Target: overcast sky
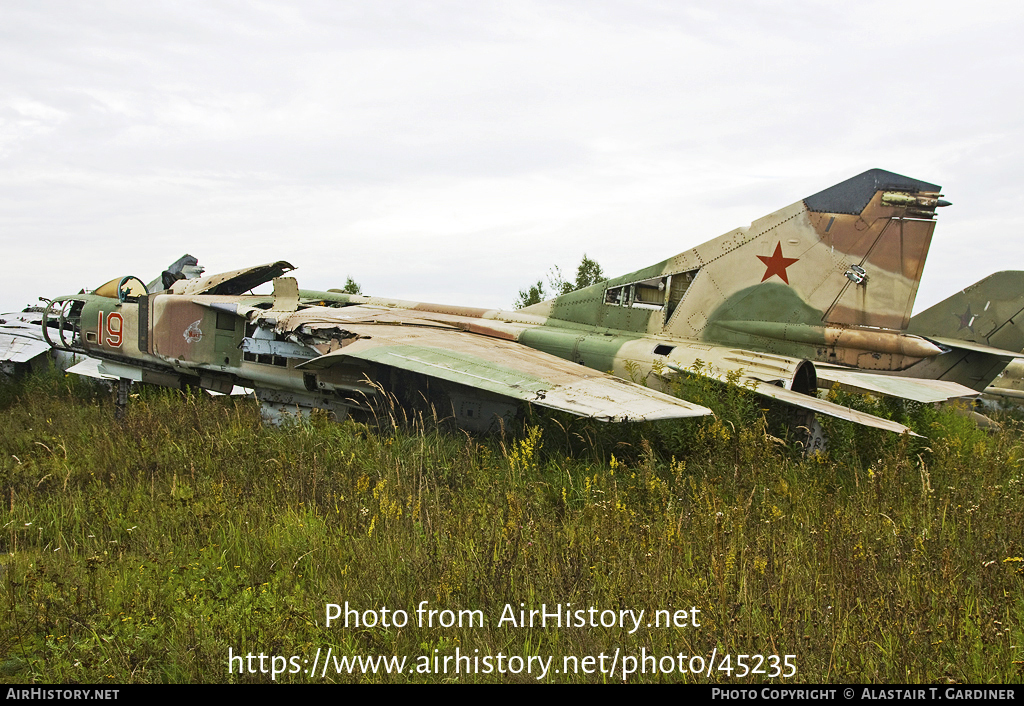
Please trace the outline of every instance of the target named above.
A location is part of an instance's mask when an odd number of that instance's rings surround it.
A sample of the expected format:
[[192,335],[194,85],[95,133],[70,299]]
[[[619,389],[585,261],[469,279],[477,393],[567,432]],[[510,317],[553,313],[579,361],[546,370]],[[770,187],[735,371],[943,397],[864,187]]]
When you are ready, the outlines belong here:
[[941,211],[916,311],[999,269],[1024,269],[1022,46],[1024,5],[1018,3],[910,2],[544,2],[134,1],[94,3],[35,1],[0,3],[0,238],[7,261],[0,279],[0,312],[131,273],[147,281],[184,252],[195,254],[210,273],[284,258],[296,266],[300,287],[327,289],[352,276],[372,295],[509,308],[520,290],[558,264],[568,274],[586,252],[614,276],[659,261],[874,166],[940,184],[953,206]]

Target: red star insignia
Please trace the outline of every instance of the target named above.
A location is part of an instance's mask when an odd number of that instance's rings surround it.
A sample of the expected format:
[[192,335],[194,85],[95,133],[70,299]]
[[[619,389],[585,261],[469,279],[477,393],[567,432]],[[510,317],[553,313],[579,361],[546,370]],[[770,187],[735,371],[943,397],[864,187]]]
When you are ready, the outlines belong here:
[[959,320],[959,324],[958,331],[968,328],[974,334],[973,324],[976,316],[972,314],[970,303],[967,308],[963,315],[953,313]]
[[786,268],[799,260],[796,258],[787,258],[782,255],[781,240],[777,245],[773,255],[769,257],[763,256],[756,256],[766,265],[766,271],[761,281],[764,282],[772,276],[777,275],[787,284],[789,284]]

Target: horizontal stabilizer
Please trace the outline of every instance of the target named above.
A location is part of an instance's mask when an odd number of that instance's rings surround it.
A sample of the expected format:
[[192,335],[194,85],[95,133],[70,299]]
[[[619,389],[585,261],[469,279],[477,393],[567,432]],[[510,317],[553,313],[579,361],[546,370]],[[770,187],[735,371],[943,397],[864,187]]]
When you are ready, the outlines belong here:
[[783,402],[848,421],[901,434],[906,433],[916,436],[920,436],[905,426],[896,422],[838,405],[827,401],[770,384],[759,381],[752,381],[756,384],[752,389],[756,393],[776,399]]
[[1011,351],[990,346],[966,340],[952,338],[931,336],[925,336],[927,339],[947,348],[958,349],[986,354],[1004,358],[1008,361],[1017,358],[1024,358],[1024,353]]
[[952,338],[927,336],[928,339],[944,347],[946,352],[922,361],[899,373],[900,377],[941,380],[957,383],[969,387],[978,392],[984,391],[1008,365],[1017,365],[1017,359],[1024,358],[1024,354],[994,347],[981,343]]
[[849,391],[903,398],[924,403],[940,402],[963,397],[974,397],[978,395],[978,391],[951,381],[914,378],[875,374],[819,364],[816,368],[819,389],[826,389],[837,383]]
[[[743,366],[732,368],[740,374],[736,383],[760,395],[769,397],[788,404],[867,426],[886,430],[901,434],[906,432],[916,435],[907,427],[899,423],[835,404],[811,395],[791,390],[769,381],[763,380],[747,372]],[[696,374],[701,375],[700,371],[688,370],[669,363],[666,367],[688,375]],[[726,376],[708,375],[703,376],[724,381]]]

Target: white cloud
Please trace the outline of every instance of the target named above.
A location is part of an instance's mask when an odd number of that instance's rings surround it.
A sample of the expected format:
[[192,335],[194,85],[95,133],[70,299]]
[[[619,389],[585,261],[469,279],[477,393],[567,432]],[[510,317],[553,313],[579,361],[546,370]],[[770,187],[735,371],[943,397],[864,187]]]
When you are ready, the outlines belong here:
[[517,291],[556,264],[570,269],[586,251],[612,275],[652,263],[868,168],[880,167],[944,185],[955,206],[942,212],[918,309],[996,269],[1024,266],[1011,241],[1020,227],[1021,98],[1012,81],[1024,57],[1018,46],[1022,9],[1008,3],[986,12],[952,3],[859,4],[734,2],[711,4],[569,1],[558,3],[423,3],[247,2],[74,4],[47,2],[4,8],[0,32],[0,231],[16,266],[0,287],[0,310],[131,272],[145,278],[187,250],[216,270],[284,257],[293,261],[303,286],[338,286],[350,274],[375,293],[494,306],[509,306]]

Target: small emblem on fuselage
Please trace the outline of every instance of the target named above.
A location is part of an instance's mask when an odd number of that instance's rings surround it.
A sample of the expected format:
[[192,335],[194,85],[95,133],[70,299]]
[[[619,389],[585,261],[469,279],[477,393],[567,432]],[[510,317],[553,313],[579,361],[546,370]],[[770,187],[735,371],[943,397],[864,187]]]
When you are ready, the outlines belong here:
[[188,326],[184,331],[183,336],[188,344],[200,342],[203,337],[203,333],[199,327],[201,320],[197,320]]

